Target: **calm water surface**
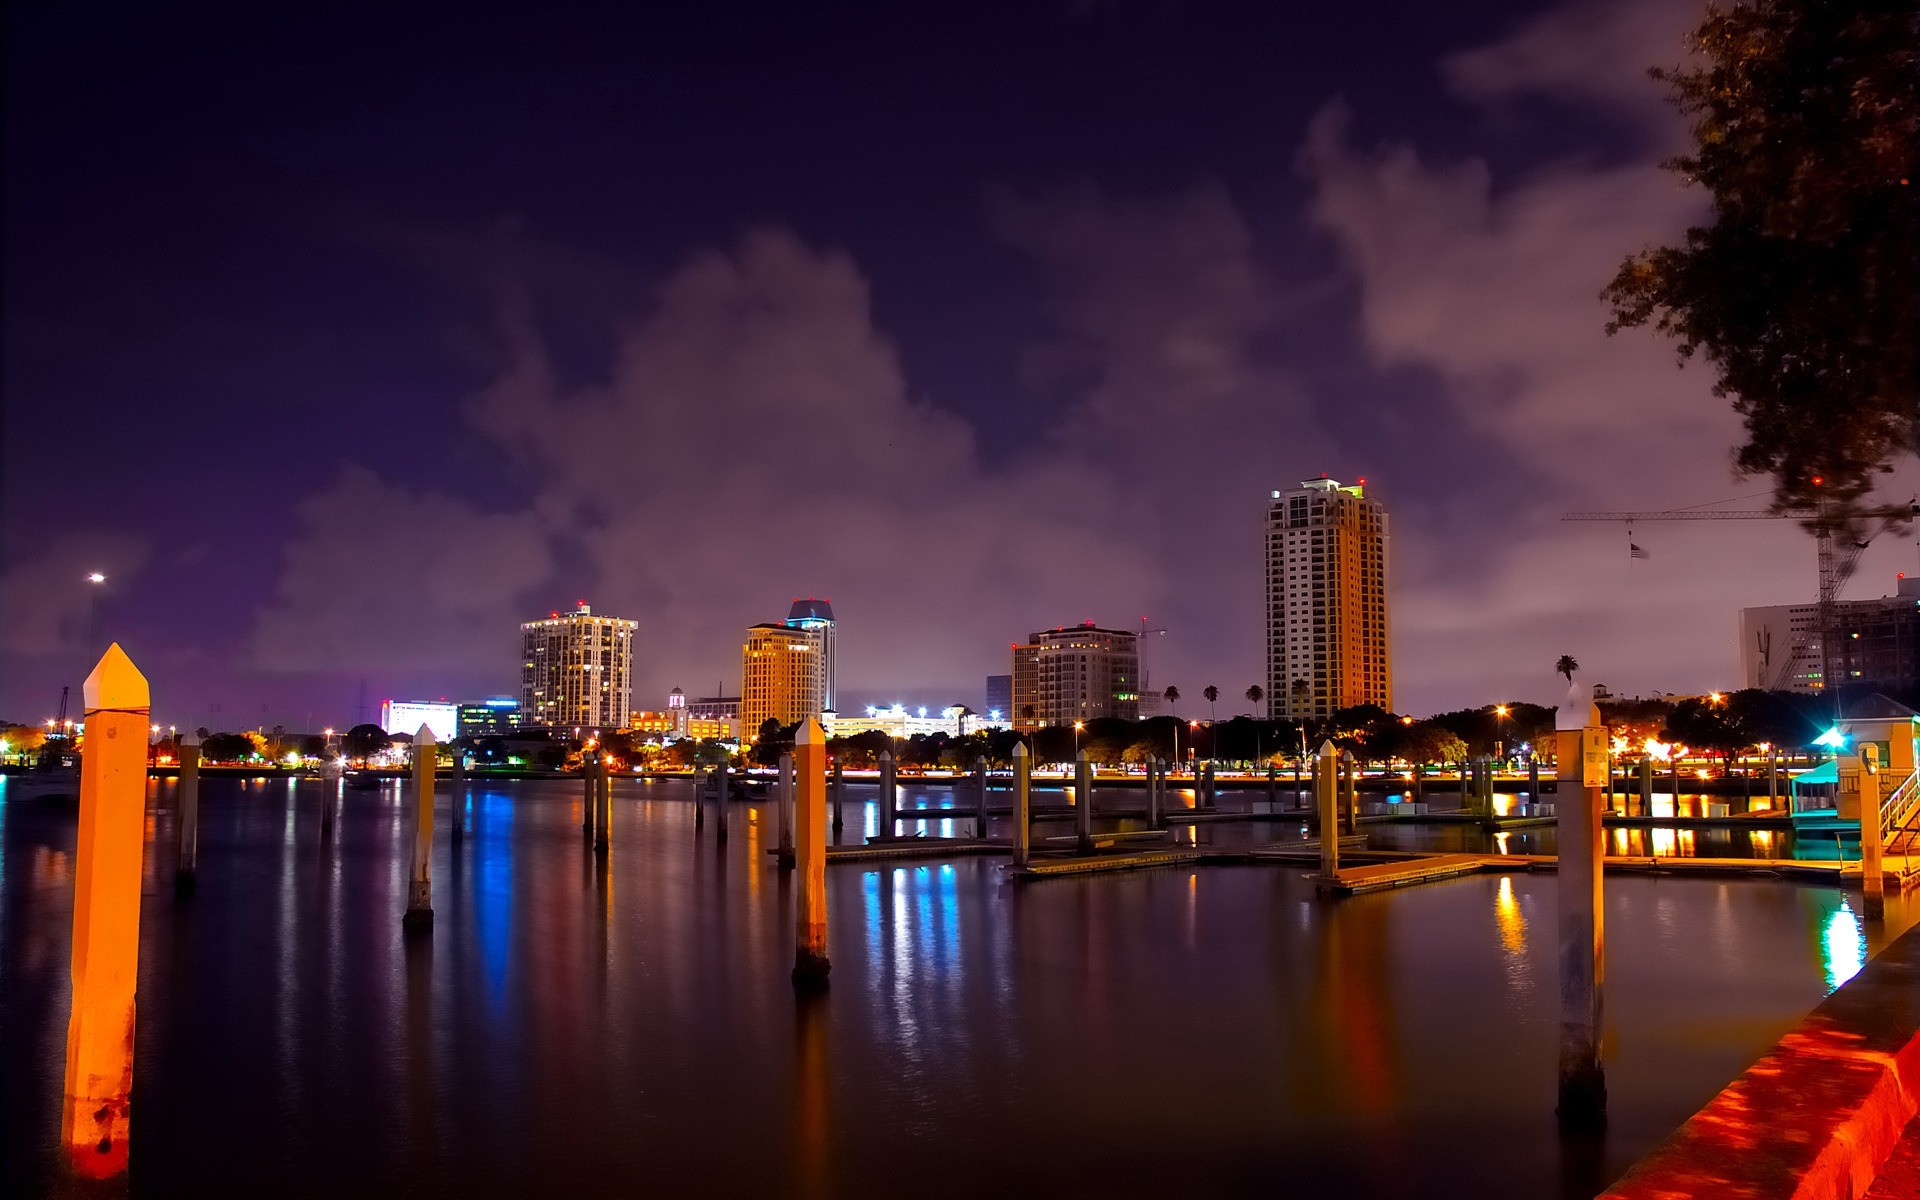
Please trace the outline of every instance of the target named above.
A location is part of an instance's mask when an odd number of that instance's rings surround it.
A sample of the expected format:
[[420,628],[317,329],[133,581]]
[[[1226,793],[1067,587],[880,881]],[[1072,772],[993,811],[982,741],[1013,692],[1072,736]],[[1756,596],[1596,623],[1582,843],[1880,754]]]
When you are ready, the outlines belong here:
[[[1317,900],[1299,868],[1221,866],[1010,886],[997,859],[829,869],[832,988],[822,1001],[798,1005],[789,982],[794,909],[786,879],[768,863],[772,811],[736,804],[729,846],[695,833],[685,782],[616,782],[614,848],[605,862],[582,845],[577,782],[475,785],[471,834],[455,854],[443,795],[434,859],[436,925],[429,940],[402,939],[408,829],[400,788],[345,793],[332,840],[318,831],[324,784],[210,780],[203,786],[200,890],[186,902],[172,896],[172,785],[153,785],[142,936],[130,1192],[140,1195],[250,1196],[620,1194],[978,1197],[1335,1194],[1350,1196],[1590,1197],[1707,1100],[1916,914],[1892,900],[1886,930],[1864,928],[1845,892],[1787,881],[1617,878],[1607,880],[1610,1125],[1603,1139],[1563,1142],[1554,1124],[1553,875],[1483,876],[1335,902]],[[19,797],[0,800],[0,1140],[7,1195],[39,1195],[56,1180],[75,831],[71,806]],[[1203,826],[1201,840],[1273,839],[1288,829]],[[902,804],[942,802],[946,790],[907,787]],[[849,805],[849,838],[872,811]]]

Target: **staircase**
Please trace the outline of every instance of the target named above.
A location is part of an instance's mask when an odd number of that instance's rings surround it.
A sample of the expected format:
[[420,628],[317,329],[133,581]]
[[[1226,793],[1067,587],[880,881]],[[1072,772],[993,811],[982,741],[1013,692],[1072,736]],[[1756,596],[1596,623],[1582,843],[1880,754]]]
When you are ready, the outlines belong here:
[[1906,778],[1881,804],[1883,853],[1901,855],[1914,853],[1920,849],[1920,770]]

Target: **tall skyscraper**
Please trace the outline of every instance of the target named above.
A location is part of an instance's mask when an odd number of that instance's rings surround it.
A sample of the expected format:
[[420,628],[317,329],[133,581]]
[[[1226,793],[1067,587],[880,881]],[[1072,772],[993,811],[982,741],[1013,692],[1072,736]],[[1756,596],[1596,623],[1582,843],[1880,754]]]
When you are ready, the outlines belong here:
[[594,615],[584,599],[570,612],[522,624],[523,664],[521,707],[524,722],[530,726],[622,729],[627,726],[631,709],[631,671],[637,622]]
[[1386,590],[1387,516],[1381,504],[1365,495],[1365,480],[1346,486],[1322,476],[1290,492],[1272,491],[1266,531],[1267,588],[1267,697],[1270,716],[1325,716],[1341,708],[1367,703],[1391,709],[1392,698]]
[[829,600],[810,597],[804,600],[795,599],[784,624],[807,632],[816,639],[818,680],[817,686],[821,711],[837,711],[837,694],[835,656],[836,623]]
[[[1139,710],[1138,633],[1131,631],[1101,629],[1090,623],[1034,632],[1026,644],[1012,646],[1012,718],[1015,729],[1028,729],[1107,717],[1137,719]],[[1034,716],[1025,716],[1030,707]]]
[[743,651],[740,710],[742,738],[756,738],[763,723],[771,718],[786,726],[822,712],[821,632],[816,630],[800,628],[784,623],[763,623],[750,627]]

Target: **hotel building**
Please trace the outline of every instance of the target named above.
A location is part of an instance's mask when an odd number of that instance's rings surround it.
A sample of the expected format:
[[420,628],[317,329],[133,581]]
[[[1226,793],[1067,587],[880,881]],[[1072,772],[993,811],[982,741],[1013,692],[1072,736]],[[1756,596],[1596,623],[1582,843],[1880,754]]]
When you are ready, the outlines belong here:
[[1267,587],[1267,702],[1272,717],[1319,717],[1349,706],[1372,704],[1391,710],[1392,697],[1386,586],[1387,515],[1381,505],[1365,493],[1365,480],[1348,486],[1322,476],[1288,492],[1271,491],[1266,533]]
[[764,721],[772,718],[784,727],[823,712],[822,638],[819,631],[782,623],[762,623],[751,627],[743,647],[741,696],[739,702],[740,730],[744,739],[756,738]]

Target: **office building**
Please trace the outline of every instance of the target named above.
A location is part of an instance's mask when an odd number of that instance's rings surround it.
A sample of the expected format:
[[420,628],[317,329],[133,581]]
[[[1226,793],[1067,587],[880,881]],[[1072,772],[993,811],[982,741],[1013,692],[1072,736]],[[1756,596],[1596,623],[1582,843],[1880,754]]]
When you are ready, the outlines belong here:
[[523,675],[520,699],[524,720],[527,725],[552,728],[619,729],[627,727],[631,706],[631,678],[636,622],[595,615],[584,600],[573,611],[522,624]]
[[756,737],[765,721],[771,719],[786,727],[823,711],[820,664],[821,636],[817,630],[796,627],[783,623],[763,623],[750,627],[743,647],[741,692],[739,710],[741,732],[748,740]]
[[1290,492],[1271,492],[1266,534],[1267,590],[1267,697],[1270,716],[1321,717],[1346,707],[1371,703],[1392,710],[1386,578],[1388,527],[1384,507],[1366,495],[1364,479],[1351,486],[1321,476]]
[[986,676],[986,711],[990,716],[1009,717],[1013,710],[1013,676],[1009,674]]
[[502,737],[517,730],[521,724],[521,711],[519,701],[511,697],[495,697],[476,704],[463,704],[458,706],[456,717],[457,735],[463,738]]
[[1029,729],[1108,717],[1137,720],[1139,709],[1138,634],[1133,631],[1102,629],[1089,623],[1035,632],[1026,643],[1012,646],[1012,700],[1010,716],[1016,729]]
[[796,598],[783,625],[807,632],[815,640],[816,686],[821,711],[833,711],[837,708],[836,659],[836,624],[829,600],[810,597],[804,600]]
[[861,715],[845,715],[829,712],[822,715],[823,730],[829,738],[848,737],[867,732],[880,732],[897,739],[904,739],[919,735],[945,734],[951,737],[971,735],[993,729],[1007,728],[1009,723],[1003,714],[997,718],[977,714],[969,715],[963,706],[953,705],[931,714],[925,706],[910,710],[902,703],[889,706],[867,706]]
[[1834,603],[1832,636],[1824,654],[1816,604],[1743,608],[1739,619],[1743,686],[1814,694],[1827,690],[1826,667],[1829,659],[1836,686],[1898,690],[1920,687],[1920,580],[1901,576],[1894,596]]

